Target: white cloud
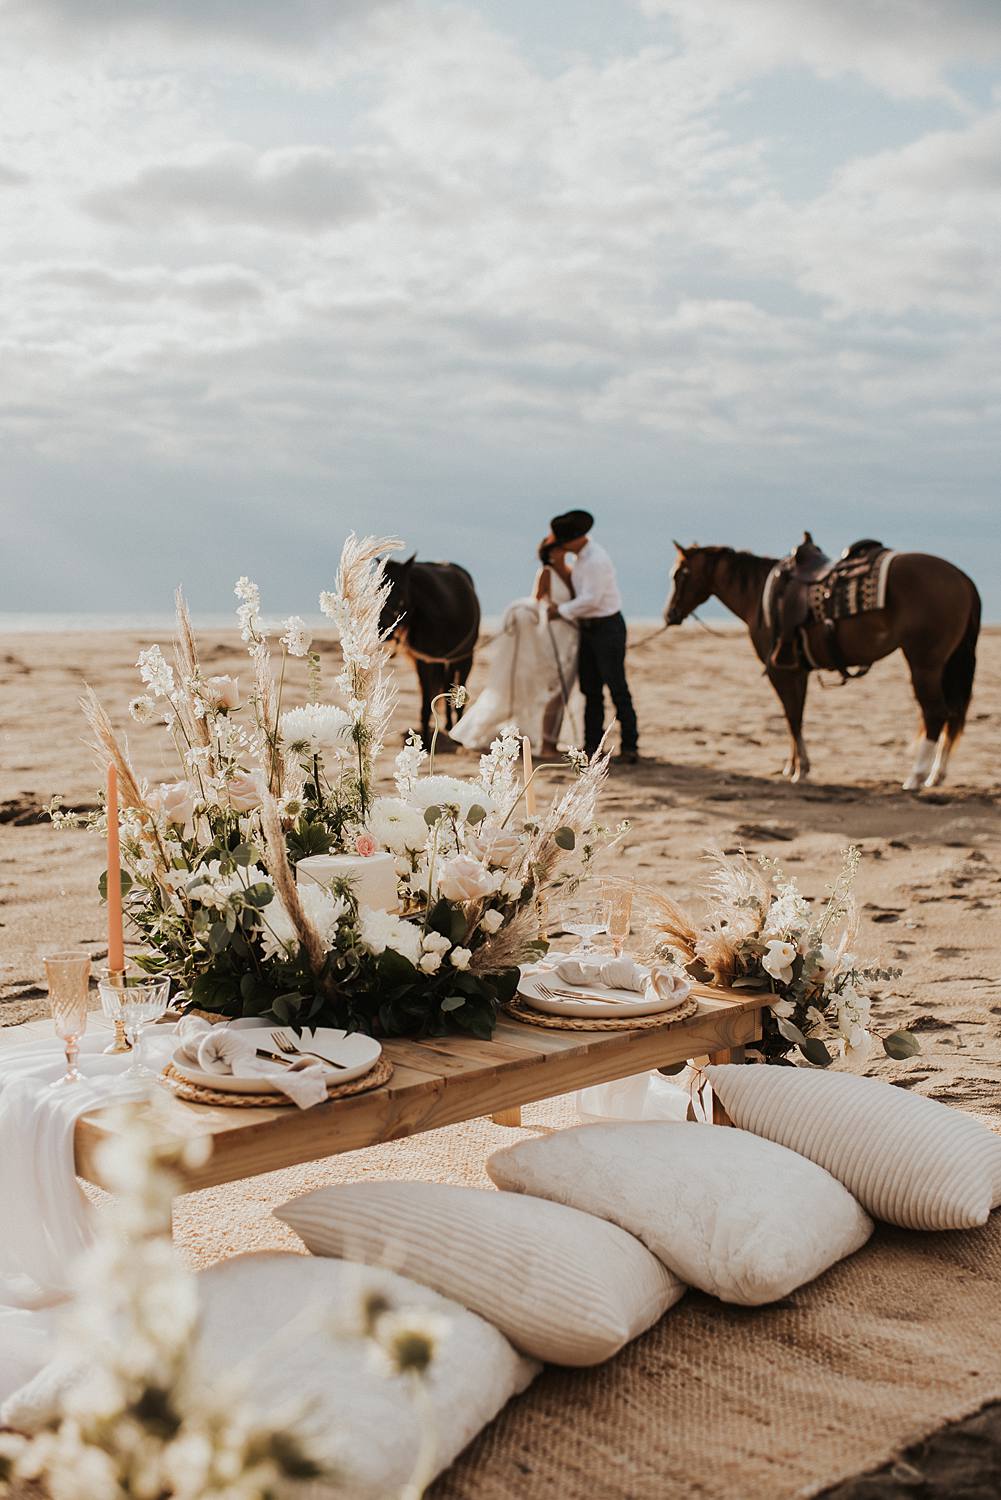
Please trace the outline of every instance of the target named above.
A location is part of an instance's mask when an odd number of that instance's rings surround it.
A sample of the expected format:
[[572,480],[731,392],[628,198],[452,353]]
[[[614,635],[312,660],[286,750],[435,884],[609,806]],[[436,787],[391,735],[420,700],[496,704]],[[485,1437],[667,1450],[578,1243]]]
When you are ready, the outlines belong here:
[[[784,0],[747,0],[760,25],[745,47],[744,6],[671,4],[683,45],[655,26],[646,45],[633,38],[537,65],[512,16],[503,35],[469,2],[377,7],[379,21],[305,46],[278,78],[263,37],[283,8],[258,5],[178,9],[170,24],[207,39],[197,56],[118,26],[119,8],[39,0],[40,12],[90,36],[87,68],[43,50],[0,65],[0,158],[26,177],[0,225],[0,430],[31,472],[92,474],[95,535],[99,535],[104,473],[138,473],[212,549],[240,492],[254,491],[270,524],[292,490],[303,495],[296,571],[335,495],[337,524],[354,524],[369,506],[382,523],[412,522],[420,486],[451,536],[504,548],[532,506],[619,493],[656,518],[658,499],[684,476],[700,514],[717,484],[722,514],[745,520],[747,486],[821,488],[849,466],[911,464],[927,484],[956,475],[955,449],[996,455],[996,344],[1001,302],[991,249],[999,234],[1001,115],[983,110],[954,130],[929,129],[927,111],[896,105],[892,134],[790,191],[754,113],[755,70],[798,65],[800,83],[849,67],[853,46],[892,91],[935,92],[961,48],[990,51],[977,6],[958,5],[960,42],[920,27],[883,78],[888,46],[866,44],[867,9],[803,0],[795,28]],[[298,6],[287,12],[288,37],[315,38],[324,7]],[[722,124],[738,79],[750,128]],[[903,11],[891,0],[880,14],[896,26]]]
[[676,22],[687,45],[747,78],[778,67],[806,66],[824,78],[846,73],[858,74],[880,88],[900,97],[939,96],[957,100],[945,76],[952,67],[971,60],[986,65],[1001,59],[1001,9],[995,0],[711,0],[638,0],[648,14],[666,14]]
[[178,219],[210,224],[241,224],[265,228],[309,231],[338,226],[375,214],[379,203],[372,186],[372,173],[360,162],[344,161],[338,152],[311,145],[256,154],[251,148],[231,146],[218,149],[193,161],[159,163],[142,168],[131,180],[91,190],[82,201],[89,212],[110,222],[138,226],[168,227]]

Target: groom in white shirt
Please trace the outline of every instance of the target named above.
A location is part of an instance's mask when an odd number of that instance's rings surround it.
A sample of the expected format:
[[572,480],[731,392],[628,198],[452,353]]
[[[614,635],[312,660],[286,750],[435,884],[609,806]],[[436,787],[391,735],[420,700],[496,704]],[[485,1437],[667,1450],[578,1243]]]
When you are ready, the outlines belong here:
[[549,540],[560,550],[577,554],[571,577],[574,598],[560,604],[549,604],[550,617],[559,616],[579,626],[580,638],[578,675],[585,702],[585,749],[590,756],[596,752],[604,732],[605,688],[612,698],[620,728],[620,752],[616,760],[622,764],[635,764],[638,759],[638,732],[636,716],[625,672],[626,628],[615,568],[609,555],[602,546],[589,537],[595,518],[587,511],[577,510],[552,518]]

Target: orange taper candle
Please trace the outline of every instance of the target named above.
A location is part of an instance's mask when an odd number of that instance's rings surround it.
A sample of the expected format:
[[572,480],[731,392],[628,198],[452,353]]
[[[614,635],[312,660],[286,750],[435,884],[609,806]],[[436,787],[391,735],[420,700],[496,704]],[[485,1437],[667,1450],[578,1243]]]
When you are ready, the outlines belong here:
[[107,895],[108,917],[108,969],[113,974],[122,974],[125,969],[119,835],[117,774],[114,764],[109,764],[107,778]]

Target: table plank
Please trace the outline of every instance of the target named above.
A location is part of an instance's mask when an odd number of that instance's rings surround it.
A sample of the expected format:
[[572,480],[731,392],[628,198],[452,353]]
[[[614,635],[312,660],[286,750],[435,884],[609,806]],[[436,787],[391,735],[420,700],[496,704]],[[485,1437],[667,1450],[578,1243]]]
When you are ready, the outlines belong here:
[[[753,1000],[705,1005],[685,1022],[631,1031],[601,1032],[557,1032],[510,1020],[502,1021],[496,1044],[471,1038],[443,1038],[421,1043],[390,1041],[384,1049],[396,1068],[392,1079],[379,1089],[302,1111],[292,1108],[209,1107],[173,1101],[171,1115],[179,1135],[212,1137],[213,1151],[205,1165],[186,1172],[185,1189],[190,1191],[358,1149],[478,1117],[495,1114],[557,1095],[682,1061],[699,1054],[714,1054],[738,1047],[759,1037],[762,996]],[[98,1111],[78,1122],[75,1140],[77,1174],[102,1186],[98,1147],[111,1130]]]

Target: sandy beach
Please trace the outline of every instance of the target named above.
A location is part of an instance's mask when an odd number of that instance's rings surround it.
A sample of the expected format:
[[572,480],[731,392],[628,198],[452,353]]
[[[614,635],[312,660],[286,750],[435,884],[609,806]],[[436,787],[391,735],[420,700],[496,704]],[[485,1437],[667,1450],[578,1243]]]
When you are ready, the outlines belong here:
[[[816,896],[836,873],[846,843],[860,844],[861,952],[904,971],[879,997],[875,1015],[880,1031],[906,1025],[921,1036],[923,1055],[906,1065],[875,1058],[870,1068],[909,1088],[972,1112],[1001,1129],[1001,978],[997,963],[997,901],[1001,872],[998,746],[1001,729],[1001,628],[985,631],[968,730],[953,759],[951,781],[938,791],[909,796],[898,788],[909,763],[916,713],[902,659],[895,656],[846,688],[812,686],[806,725],[815,778],[801,787],[786,785],[778,774],[787,748],[780,710],[745,638],[737,630],[710,635],[686,626],[634,650],[628,662],[640,717],[643,760],[614,773],[603,810],[609,824],[629,818],[631,829],[613,856],[614,866],[684,902],[697,901],[704,848],[714,844],[768,854],[795,874],[806,894]],[[101,841],[85,830],[55,830],[43,810],[54,795],[69,809],[94,807],[98,782],[77,702],[85,683],[93,685],[128,738],[138,769],[153,780],[176,777],[159,732],[128,722],[125,705],[138,688],[133,662],[151,635],[112,633],[11,634],[0,639],[2,722],[0,817],[0,1022],[14,1041],[19,1023],[45,1015],[39,950],[52,944],[89,947],[97,966],[106,949],[96,883],[103,865]],[[294,1248],[291,1235],[269,1217],[271,1205],[324,1179],[323,1163],[192,1197],[178,1220],[178,1238],[196,1265],[249,1248]],[[986,1495],[989,1490],[955,1488],[964,1471],[979,1485],[996,1451],[997,1418],[951,1428],[939,1445],[941,1486],[921,1489],[925,1495]],[[438,1132],[446,1180],[483,1181],[475,1130],[495,1129],[475,1121],[455,1147],[462,1157],[449,1166],[447,1132]],[[356,1165],[360,1175],[421,1175],[414,1143],[397,1142]],[[249,675],[236,632],[202,637],[203,658],[212,671]],[[411,670],[400,663],[399,733],[415,716],[416,694]],[[837,1491],[847,1497],[903,1494],[892,1476]],[[337,648],[319,641],[328,682],[336,671]],[[475,760],[465,752],[455,755],[456,768],[471,768]],[[289,702],[303,699],[305,682],[293,682]],[[470,686],[475,693],[485,668],[479,661]],[[646,638],[650,626],[636,626],[633,638]],[[388,779],[392,746],[382,766]]]
[[[1001,871],[1001,766],[1001,628],[985,631],[968,730],[953,759],[949,784],[914,797],[899,790],[908,762],[917,716],[901,656],[890,657],[858,683],[824,689],[813,679],[805,726],[815,774],[805,786],[788,786],[778,774],[787,748],[779,706],[743,635],[728,631],[721,638],[685,626],[632,651],[629,665],[640,717],[643,759],[638,769],[615,772],[604,805],[609,824],[628,817],[631,829],[614,856],[615,866],[685,902],[696,899],[706,846],[742,847],[780,859],[812,895],[837,871],[840,849],[854,841],[864,850],[859,880],[863,950],[904,971],[878,1002],[881,1021],[910,1026],[923,1036],[925,1052],[906,1072],[908,1086],[979,1112],[1001,1114],[1001,985],[996,953],[996,910]],[[0,799],[0,1020],[9,1025],[39,1010],[39,947],[53,942],[90,945],[96,961],[104,953],[102,915],[95,884],[103,865],[100,841],[84,830],[55,831],[43,810],[54,795],[69,808],[94,806],[98,782],[77,701],[89,682],[128,735],[136,765],[152,780],[175,778],[164,735],[129,722],[125,709],[139,686],[133,664],[147,634],[8,635],[0,641],[0,687],[3,703]],[[247,675],[247,661],[236,633],[203,639],[204,658],[213,671]],[[412,672],[400,662],[399,730],[415,718],[416,697]],[[336,648],[319,640],[328,679],[336,668]],[[292,681],[289,702],[302,698],[304,683]],[[474,693],[485,669],[478,662],[470,685]],[[467,768],[475,759],[463,751],[454,760]]]

